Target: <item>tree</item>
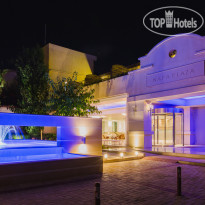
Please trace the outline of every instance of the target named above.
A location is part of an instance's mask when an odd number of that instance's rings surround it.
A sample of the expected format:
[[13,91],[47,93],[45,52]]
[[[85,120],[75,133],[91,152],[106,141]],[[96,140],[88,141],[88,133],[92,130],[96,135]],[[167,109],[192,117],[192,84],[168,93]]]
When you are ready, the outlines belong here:
[[100,113],[97,108],[93,104],[97,103],[98,101],[94,99],[94,89],[90,89],[89,87],[85,87],[82,83],[77,82],[77,72],[74,72],[72,77],[65,78],[59,79],[55,82],[52,80],[50,80],[50,89],[49,106],[50,110],[54,115],[67,116],[88,116],[89,114],[96,113]]
[[[9,71],[6,69],[2,70],[0,70],[0,96],[1,94],[3,89],[6,83],[4,79],[4,75]],[[0,103],[1,105],[1,100]]]
[[3,77],[4,83],[3,81],[3,86],[1,94],[1,101],[2,105],[7,106],[16,105],[16,100],[18,95],[17,91],[17,87],[16,76],[16,72],[14,70],[6,69],[2,71],[4,72]]
[[92,74],[88,74],[90,75],[86,75],[84,86],[85,84],[86,86],[89,85],[101,82],[102,81],[100,77],[100,76]]
[[49,86],[48,81],[48,68],[44,63],[44,59],[43,50],[38,46],[32,48],[27,48],[23,49],[21,55],[17,59],[15,64],[17,71],[17,78],[18,88],[19,92],[17,102],[17,106],[12,108],[13,111],[18,113],[37,114],[46,114],[47,112],[46,106],[48,98],[48,90]]
[[117,65],[112,65],[111,72],[112,78],[118,77],[123,75],[127,74],[128,70],[125,66],[116,64]]

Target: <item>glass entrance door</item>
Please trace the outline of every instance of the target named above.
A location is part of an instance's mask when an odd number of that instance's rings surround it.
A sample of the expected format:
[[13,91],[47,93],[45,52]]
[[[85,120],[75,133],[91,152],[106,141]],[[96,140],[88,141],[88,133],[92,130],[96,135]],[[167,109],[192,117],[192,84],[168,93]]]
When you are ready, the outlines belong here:
[[[184,141],[183,124],[183,113],[181,110],[174,108],[166,110],[167,109],[154,109],[152,115],[152,128],[154,135],[153,133],[152,141],[152,145],[163,145],[161,146],[168,145],[183,145]],[[163,112],[165,111],[170,111],[168,112]]]
[[175,113],[175,145],[182,145],[184,144],[183,139],[183,133],[184,135],[183,128],[183,114],[181,113]]
[[166,145],[173,145],[173,133],[174,135],[173,130],[174,129],[173,122],[173,113],[169,113],[165,114],[166,116]]

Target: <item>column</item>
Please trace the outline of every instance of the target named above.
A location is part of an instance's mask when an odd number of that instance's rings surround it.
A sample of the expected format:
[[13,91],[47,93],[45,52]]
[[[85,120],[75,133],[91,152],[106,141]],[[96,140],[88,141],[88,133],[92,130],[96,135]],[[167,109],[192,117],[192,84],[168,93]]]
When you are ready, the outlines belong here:
[[183,107],[184,111],[184,144],[187,145],[194,145],[195,143],[195,134],[193,124],[193,112],[192,108],[188,107]]
[[128,140],[129,146],[134,147],[138,147],[145,148],[152,147],[152,133],[153,135],[151,124],[151,109],[150,104],[145,101],[136,101],[134,102],[128,102],[128,136]]

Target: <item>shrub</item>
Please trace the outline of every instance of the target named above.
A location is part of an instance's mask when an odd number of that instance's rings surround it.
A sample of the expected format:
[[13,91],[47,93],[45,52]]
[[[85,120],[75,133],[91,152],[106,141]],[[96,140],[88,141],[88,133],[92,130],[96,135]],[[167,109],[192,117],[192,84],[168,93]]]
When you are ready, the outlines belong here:
[[41,130],[45,129],[44,128],[44,127],[29,126],[27,126],[25,127],[24,128],[25,132],[29,135],[30,135],[31,138],[34,137],[38,139],[42,138],[41,137]]

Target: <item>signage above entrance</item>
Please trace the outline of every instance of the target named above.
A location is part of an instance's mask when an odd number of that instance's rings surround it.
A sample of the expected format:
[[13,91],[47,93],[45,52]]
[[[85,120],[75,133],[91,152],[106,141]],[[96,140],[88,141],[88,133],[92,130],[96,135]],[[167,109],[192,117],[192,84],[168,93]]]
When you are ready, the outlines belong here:
[[203,62],[199,62],[197,63],[196,63],[188,65],[175,68],[159,72],[150,74],[147,75],[146,80],[147,87],[172,82],[180,80],[182,80],[199,76],[203,76],[204,74],[204,64]]

